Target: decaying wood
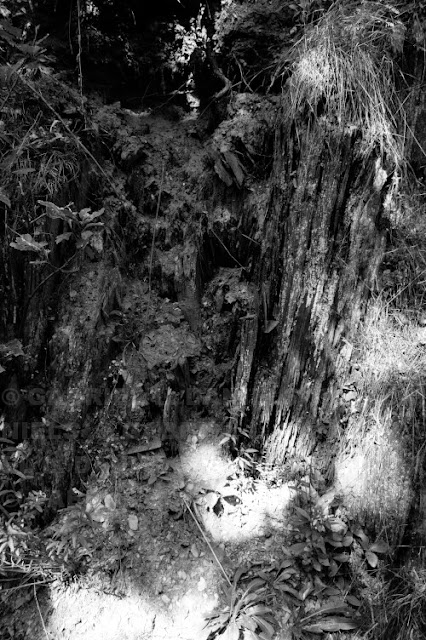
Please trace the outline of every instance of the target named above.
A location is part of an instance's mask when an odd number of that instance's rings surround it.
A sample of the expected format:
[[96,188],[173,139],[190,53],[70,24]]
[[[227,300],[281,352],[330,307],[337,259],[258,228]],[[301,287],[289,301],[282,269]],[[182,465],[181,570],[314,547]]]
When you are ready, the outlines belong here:
[[[337,415],[339,388],[348,369],[347,344],[356,329],[384,250],[384,235],[380,229],[383,194],[374,189],[374,158],[362,161],[357,153],[357,140],[352,136],[334,137],[319,122],[296,132],[294,127],[283,126],[277,131],[271,196],[263,230],[263,248],[256,275],[259,293],[267,303],[267,314],[261,303],[258,315],[263,333],[254,331],[251,321],[243,326],[234,395],[243,415],[249,413],[248,421],[252,435],[261,434],[266,442],[267,461],[279,464],[290,455],[310,456],[316,447],[316,430],[319,424],[329,424],[330,435]],[[264,325],[267,318],[274,318],[276,326],[269,333]]]

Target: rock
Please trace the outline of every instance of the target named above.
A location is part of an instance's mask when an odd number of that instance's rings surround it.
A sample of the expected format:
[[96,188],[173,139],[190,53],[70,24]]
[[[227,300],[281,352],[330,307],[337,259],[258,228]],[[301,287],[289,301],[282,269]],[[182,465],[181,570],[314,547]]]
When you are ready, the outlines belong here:
[[161,595],[161,600],[166,604],[170,604],[171,600],[166,594],[162,594],[164,595]]
[[205,577],[200,577],[199,582],[198,580],[197,587],[198,591],[202,592],[203,591],[207,588],[207,584],[205,579],[203,578]]
[[107,494],[104,499],[104,501],[105,507],[111,511],[115,510],[116,509],[116,505],[114,500],[111,494]]
[[133,531],[137,531],[138,529],[138,517],[135,515],[129,515],[128,520],[128,525],[130,530]]

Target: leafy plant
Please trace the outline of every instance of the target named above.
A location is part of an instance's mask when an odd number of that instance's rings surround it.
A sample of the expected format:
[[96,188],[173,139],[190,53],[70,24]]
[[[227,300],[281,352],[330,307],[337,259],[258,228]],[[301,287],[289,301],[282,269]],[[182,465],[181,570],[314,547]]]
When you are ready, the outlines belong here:
[[263,604],[268,623],[274,625],[269,618],[271,611],[270,603],[275,602],[275,608],[284,610],[286,623],[292,627],[293,638],[307,638],[312,634],[353,630],[360,626],[359,608],[363,604],[354,592],[353,566],[361,559],[371,569],[378,569],[380,554],[388,553],[388,545],[383,541],[372,542],[360,526],[350,522],[343,516],[334,514],[316,496],[316,492],[311,492],[309,483],[301,481],[298,486],[297,504],[293,505],[288,521],[290,529],[289,544],[283,547],[283,557],[267,566],[242,568],[236,572],[231,590],[228,594],[229,603],[227,607],[209,617],[209,623],[213,630],[210,638],[223,637],[238,638],[245,621],[249,626],[243,628],[261,637],[266,637],[264,627],[261,631],[243,616],[240,621],[241,612],[247,614],[252,603]]
[[13,580],[20,582],[24,578],[30,577],[44,580],[61,573],[62,569],[55,563],[50,561],[48,557],[35,522],[38,517],[43,513],[47,498],[46,494],[42,491],[33,489],[26,492],[25,487],[28,481],[32,477],[30,469],[23,471],[23,464],[28,465],[32,454],[32,449],[26,441],[16,445],[11,441],[5,438],[0,438],[0,587],[4,592]]
[[247,585],[239,586],[239,582],[247,568],[240,568],[235,573],[231,587],[226,592],[228,603],[223,609],[212,614],[207,617],[210,632],[209,639],[220,638],[224,640],[238,640],[244,634],[244,640],[269,640],[274,636],[277,624],[271,608],[267,604],[269,596],[263,581],[256,578],[250,581]]
[[[72,239],[75,241],[77,250],[83,250],[87,248],[90,250],[90,255],[94,256],[93,249],[97,252],[101,252],[103,248],[102,238],[98,231],[105,229],[105,223],[98,219],[105,213],[103,208],[95,212],[91,212],[90,208],[84,208],[79,211],[74,211],[70,204],[64,207],[60,207],[51,202],[38,201],[46,208],[46,212],[41,217],[46,216],[54,220],[63,220],[66,230],[56,236],[55,241],[56,245]],[[10,243],[11,248],[21,251],[38,253],[46,261],[51,250],[46,248],[48,242],[44,240],[37,240],[30,234],[21,234],[15,241]],[[43,233],[42,227],[38,226],[33,234],[37,236]]]
[[379,561],[377,554],[386,554],[389,550],[389,545],[384,541],[379,540],[371,544],[367,535],[360,526],[332,513],[316,502],[311,493],[302,485],[299,491],[299,499],[305,507],[294,505],[292,514],[289,519],[289,524],[293,532],[294,543],[288,548],[288,552],[294,557],[300,560],[302,567],[313,569],[319,574],[327,575],[332,578],[340,571],[342,566],[350,562],[353,551],[363,557],[371,568],[377,568]]
[[256,455],[260,452],[255,448],[245,446],[244,442],[250,442],[250,435],[247,430],[238,425],[238,421],[231,411],[227,418],[229,431],[224,433],[219,445],[223,446],[227,445],[234,456],[234,462],[238,470],[243,473],[254,472],[256,465]]
[[46,549],[49,556],[53,561],[64,563],[64,566],[73,567],[77,565],[85,558],[91,558],[93,551],[93,547],[90,540],[93,524],[89,515],[85,509],[85,501],[67,507],[63,516],[60,521],[50,526],[46,532],[50,538],[46,545]]

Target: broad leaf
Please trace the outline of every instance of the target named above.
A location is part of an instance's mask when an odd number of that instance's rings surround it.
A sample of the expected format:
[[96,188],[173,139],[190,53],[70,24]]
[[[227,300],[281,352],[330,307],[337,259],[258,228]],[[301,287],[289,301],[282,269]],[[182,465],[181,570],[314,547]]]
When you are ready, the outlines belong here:
[[247,586],[247,590],[252,590],[257,588],[258,587],[262,587],[265,585],[265,581],[269,581],[269,577],[268,575],[263,573],[264,572],[259,572],[259,577],[256,578],[251,581]]
[[304,518],[308,521],[310,520],[310,517],[307,511],[302,508],[298,507],[299,506],[294,506],[295,511]]
[[258,615],[261,614],[272,613],[272,610],[268,607],[264,605],[257,605],[249,607],[245,611],[245,613],[250,616]]
[[288,569],[289,567],[293,567],[294,562],[293,559],[290,558],[290,559],[283,560],[280,565],[280,569]]
[[298,573],[293,569],[288,571],[284,571],[278,575],[274,582],[275,585],[279,584],[280,582],[284,582],[291,578],[295,573]]
[[369,549],[371,552],[384,554],[389,552],[389,545],[384,541],[377,541],[371,545]]
[[369,546],[369,540],[367,536],[364,532],[360,527],[359,527],[352,530],[353,535],[360,539],[361,543],[361,545],[365,551]]
[[298,591],[290,586],[286,584],[280,584],[276,586],[278,590],[292,595],[299,600],[301,599]]
[[242,612],[239,616],[238,620],[240,624],[240,626],[250,631],[255,632],[257,628],[257,625],[255,621],[249,616],[243,613]]
[[86,224],[93,221],[94,220],[104,214],[105,209],[103,208],[99,210],[92,213],[90,213],[90,208],[85,208],[87,209],[82,209],[78,214],[81,220]]
[[301,543],[296,543],[290,546],[289,550],[293,555],[298,556],[302,555],[305,552],[307,545],[305,542],[299,542]]
[[330,566],[329,575],[330,577],[334,577],[338,572],[338,564],[333,560],[330,561]]
[[344,563],[349,561],[350,559],[350,554],[346,553],[342,553],[340,554],[333,554],[333,557],[336,561]]
[[61,243],[61,242],[69,240],[69,238],[73,235],[72,232],[66,232],[61,234],[56,237],[55,242],[57,244]]
[[48,243],[44,241],[40,242],[35,241],[33,237],[29,234],[23,234],[17,238],[15,242],[11,242],[10,245],[11,247],[20,251],[30,251],[35,252],[46,253],[46,249],[44,248]]
[[268,636],[266,637],[272,638],[275,632],[275,628],[273,624],[269,621],[263,617],[259,616],[253,616],[254,621],[255,621],[260,629],[262,629],[262,632]]
[[347,530],[347,525],[339,518],[334,516],[329,519],[327,523],[328,528],[334,533],[343,534],[345,534]]
[[328,618],[311,625],[307,625],[303,627],[304,630],[313,633],[319,634],[323,632],[327,632],[344,631],[356,629],[358,628],[358,624],[354,621],[350,619],[342,617],[334,617],[332,618]]
[[299,596],[302,601],[306,600],[306,599],[311,592],[315,589],[310,581],[307,585],[305,585],[303,589],[299,592]]
[[78,222],[77,215],[68,207],[59,207],[53,203],[48,201],[43,201],[39,200],[38,203],[46,207],[46,213],[50,218],[55,219],[60,219],[65,221],[69,223],[74,222]]
[[223,639],[221,640],[238,640],[239,638],[239,630],[238,626],[235,622],[231,621],[223,633],[216,637]]
[[320,608],[310,615],[310,617],[319,616],[327,614],[335,613],[346,613],[351,611],[347,604],[343,600],[339,599],[334,600],[330,600],[329,603]]
[[352,595],[348,595],[346,598],[346,601],[351,605],[355,607],[360,607],[362,603],[361,602],[359,599]]
[[243,565],[236,570],[234,575],[233,578],[233,583],[235,587],[243,574],[247,572],[247,566]]
[[376,568],[378,564],[378,556],[374,553],[370,551],[366,551],[365,556],[368,563],[372,568]]

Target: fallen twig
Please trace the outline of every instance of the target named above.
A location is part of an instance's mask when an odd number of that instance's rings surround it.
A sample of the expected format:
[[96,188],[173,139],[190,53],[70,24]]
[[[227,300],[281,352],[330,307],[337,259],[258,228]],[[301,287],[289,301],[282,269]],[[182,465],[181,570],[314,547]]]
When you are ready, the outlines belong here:
[[232,584],[227,575],[225,571],[223,566],[219,560],[214,550],[206,536],[199,523],[192,510],[190,505],[184,497],[183,500],[190,514],[195,522],[211,552],[218,565],[228,584],[232,589]]

